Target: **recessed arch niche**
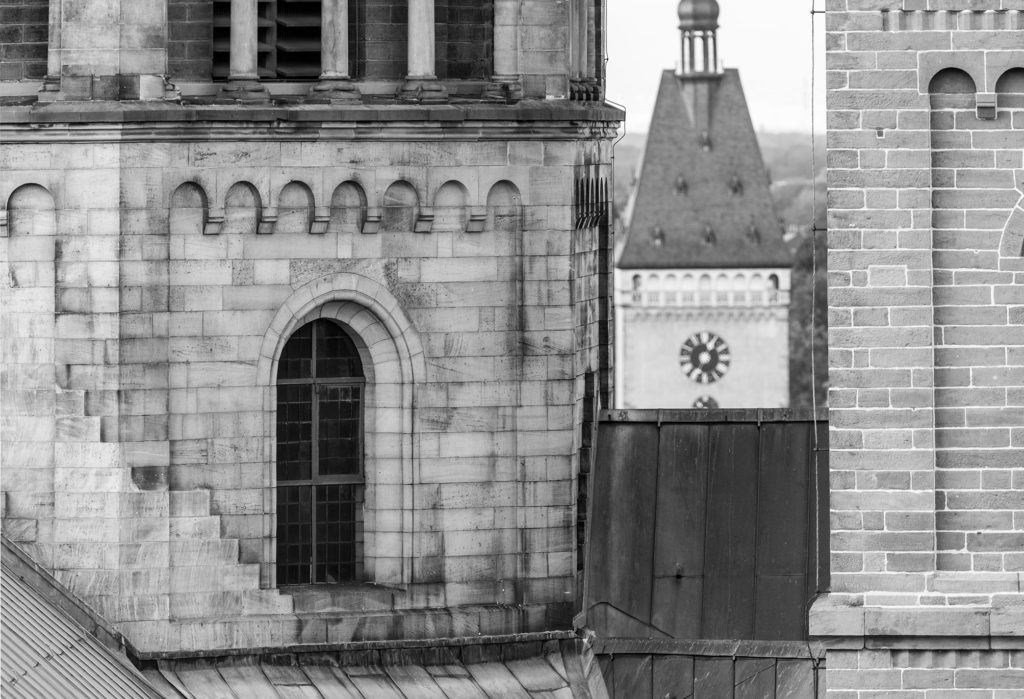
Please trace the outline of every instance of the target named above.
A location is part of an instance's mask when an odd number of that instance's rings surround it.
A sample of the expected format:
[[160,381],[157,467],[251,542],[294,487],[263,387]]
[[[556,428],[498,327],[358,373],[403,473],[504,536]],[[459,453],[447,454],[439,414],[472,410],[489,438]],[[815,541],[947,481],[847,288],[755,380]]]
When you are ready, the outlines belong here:
[[223,233],[248,234],[256,234],[261,217],[262,207],[260,194],[254,185],[248,182],[240,181],[231,186],[226,195],[224,222],[222,229]]
[[202,187],[194,182],[185,182],[178,186],[173,193],[170,201],[169,224],[169,231],[171,235],[202,235],[206,223],[208,210],[208,198]]

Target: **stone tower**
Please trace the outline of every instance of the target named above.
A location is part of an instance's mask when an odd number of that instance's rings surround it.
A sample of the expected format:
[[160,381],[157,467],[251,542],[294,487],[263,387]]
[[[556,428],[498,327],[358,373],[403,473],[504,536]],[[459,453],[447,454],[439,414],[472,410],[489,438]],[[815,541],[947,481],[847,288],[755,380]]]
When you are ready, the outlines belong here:
[[829,77],[828,118],[831,494],[831,594],[817,601],[811,615],[811,634],[829,641],[827,696],[1021,696],[1024,691],[1024,433],[1024,335],[1021,327],[1024,298],[1024,5],[1014,0],[869,2],[838,0],[829,3],[826,65]]
[[611,142],[622,113],[603,104],[603,1],[531,3],[514,0],[167,0],[74,0],[25,2],[4,14],[22,22],[0,82],[4,108],[0,136],[3,531],[145,651],[278,647],[294,644],[505,633],[569,627],[577,596],[577,476],[598,400],[611,404],[610,235],[608,220]]
[[663,71],[637,184],[628,207],[628,238],[618,260],[616,273],[618,397],[618,407],[637,408],[719,407],[724,408],[783,407],[788,404],[788,303],[791,259],[771,199],[768,174],[763,163],[737,70],[719,70],[717,55],[718,4],[713,0],[683,0],[678,7],[682,44],[681,72]]

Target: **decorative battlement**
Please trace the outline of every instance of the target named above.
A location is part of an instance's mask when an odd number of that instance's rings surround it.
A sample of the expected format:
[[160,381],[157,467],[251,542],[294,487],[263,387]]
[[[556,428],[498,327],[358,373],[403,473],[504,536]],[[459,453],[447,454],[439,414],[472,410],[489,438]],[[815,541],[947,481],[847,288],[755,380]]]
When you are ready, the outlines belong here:
[[624,307],[669,308],[696,308],[721,307],[740,308],[789,306],[789,282],[787,270],[712,271],[688,272],[623,270],[618,287],[618,303]]
[[[1024,10],[995,7],[960,11],[943,9],[907,9],[891,11],[882,10],[883,30],[888,31],[941,31],[964,30],[1017,30],[1024,29]],[[998,0],[987,4],[999,5]]]

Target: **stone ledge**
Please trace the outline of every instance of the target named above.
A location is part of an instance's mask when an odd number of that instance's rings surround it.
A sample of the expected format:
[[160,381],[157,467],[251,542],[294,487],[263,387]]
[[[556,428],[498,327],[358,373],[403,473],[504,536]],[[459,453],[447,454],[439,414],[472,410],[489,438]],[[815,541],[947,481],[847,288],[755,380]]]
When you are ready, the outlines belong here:
[[57,102],[40,105],[11,106],[3,110],[2,124],[82,123],[135,123],[235,121],[256,122],[298,122],[306,124],[320,122],[424,122],[453,123],[480,121],[520,122],[525,121],[621,121],[625,115],[623,111],[609,104],[582,103],[566,100],[527,100],[511,105],[479,103],[428,105],[379,104],[375,105],[216,105],[122,102]]
[[832,649],[887,648],[1018,649],[1024,649],[1024,596],[1014,596],[991,606],[936,606],[894,607],[862,606],[832,595],[822,595],[815,601],[809,613],[809,634],[812,640],[819,641]]
[[601,411],[599,419],[604,422],[655,422],[661,424],[666,423],[719,422],[807,422],[816,421],[826,423],[829,417],[827,408],[821,408],[816,411],[805,408],[775,408],[770,409],[606,409]]

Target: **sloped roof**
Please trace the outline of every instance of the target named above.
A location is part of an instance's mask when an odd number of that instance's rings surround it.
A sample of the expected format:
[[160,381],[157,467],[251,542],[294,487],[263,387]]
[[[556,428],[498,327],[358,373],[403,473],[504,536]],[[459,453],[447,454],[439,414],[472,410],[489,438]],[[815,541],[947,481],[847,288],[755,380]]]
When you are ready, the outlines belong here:
[[[248,699],[407,699],[463,697],[485,699],[587,699],[608,694],[599,667],[589,645],[568,630],[484,637],[372,642],[191,653],[140,653],[106,623],[3,536],[0,572],[0,641],[3,651],[0,663],[0,694],[6,699],[205,699],[209,697],[236,697]],[[146,669],[141,673],[119,649],[124,646]]]
[[[630,206],[628,237],[617,265],[621,268],[786,267],[793,263],[771,198],[768,175],[764,165],[737,70],[727,70],[717,77],[677,77],[672,70],[662,72],[659,92],[642,161],[639,179]],[[656,230],[661,232],[662,244],[655,244]],[[713,234],[714,243],[706,242],[709,229]]]
[[92,626],[91,613],[67,596],[66,592],[4,539],[0,578],[0,639],[3,651],[0,663],[0,693],[7,699],[54,699],[62,697],[81,699],[157,699],[161,696],[122,654],[104,644],[75,617]]
[[535,696],[550,699],[585,699],[606,694],[598,663],[584,642],[567,632],[546,633],[547,641],[527,640],[536,633],[505,637],[462,639],[440,639],[431,647],[415,647],[407,642],[368,643],[369,650],[307,650],[260,656],[247,655],[159,660],[154,669],[147,669],[145,675],[167,698],[236,697],[271,699],[302,697],[306,699],[421,699],[459,697],[486,699],[528,699]]

